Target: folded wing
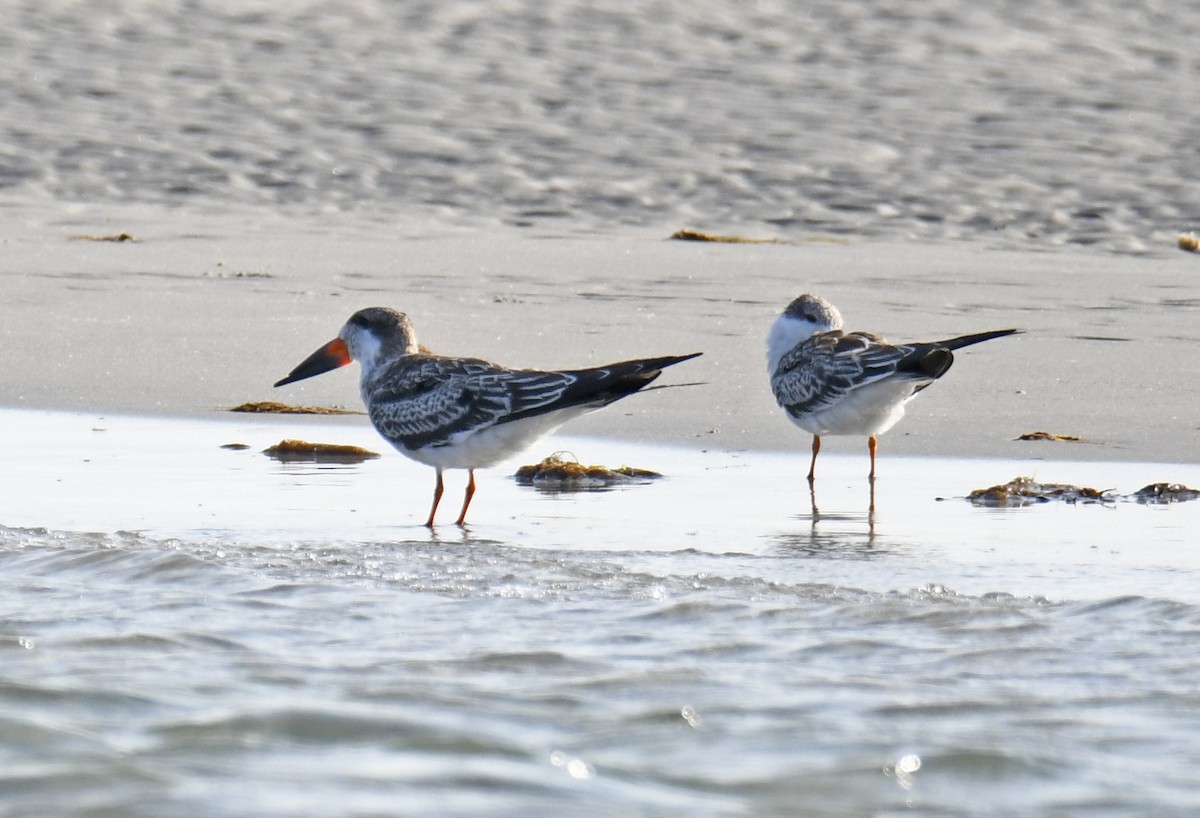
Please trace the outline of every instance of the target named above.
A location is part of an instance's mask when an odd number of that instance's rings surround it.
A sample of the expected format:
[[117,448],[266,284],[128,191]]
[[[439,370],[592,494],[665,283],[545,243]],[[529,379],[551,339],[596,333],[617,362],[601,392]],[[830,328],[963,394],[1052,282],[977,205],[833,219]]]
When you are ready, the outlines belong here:
[[479,359],[460,359],[429,356],[416,363],[410,357],[392,372],[381,373],[370,406],[371,419],[382,433],[411,450],[452,443],[460,435],[546,413],[578,407],[583,411],[599,408],[639,390],[657,378],[663,368],[696,356],[689,355],[627,361],[596,368],[569,371],[509,370]]
[[871,333],[831,331],[814,335],[799,344],[783,357],[772,379],[772,389],[778,403],[789,413],[797,416],[820,411],[838,403],[851,392],[887,378],[903,377],[927,383],[914,385],[914,391],[943,374],[953,361],[951,352],[934,345],[892,345]]

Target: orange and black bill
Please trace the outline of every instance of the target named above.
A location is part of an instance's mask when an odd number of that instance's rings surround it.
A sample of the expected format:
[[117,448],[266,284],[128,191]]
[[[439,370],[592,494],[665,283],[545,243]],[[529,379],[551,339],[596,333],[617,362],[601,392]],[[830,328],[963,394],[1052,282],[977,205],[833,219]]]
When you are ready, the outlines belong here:
[[351,363],[351,358],[346,343],[340,338],[336,338],[313,353],[296,367],[284,378],[273,385],[278,387],[318,375]]

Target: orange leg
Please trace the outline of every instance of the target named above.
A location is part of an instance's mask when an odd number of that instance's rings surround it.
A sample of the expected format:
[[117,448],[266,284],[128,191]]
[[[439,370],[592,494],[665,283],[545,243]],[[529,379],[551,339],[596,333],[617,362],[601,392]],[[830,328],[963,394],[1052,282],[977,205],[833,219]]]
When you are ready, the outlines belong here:
[[814,434],[812,446],[812,457],[810,465],[810,470],[808,474],[808,480],[810,483],[814,481],[815,477],[815,464],[820,448],[820,437]]
[[440,467],[437,472],[434,496],[432,506],[427,520],[425,526],[429,528],[434,528],[434,519],[437,508],[443,493],[444,487],[442,473]]
[[872,482],[875,480],[876,468],[876,458],[877,442],[876,437],[873,435],[869,437],[868,444],[870,459],[870,471],[869,478]]
[[469,480],[466,489],[463,505],[458,519],[455,523],[461,527],[465,525],[465,518],[468,507],[474,495],[476,488],[473,469],[469,469]]

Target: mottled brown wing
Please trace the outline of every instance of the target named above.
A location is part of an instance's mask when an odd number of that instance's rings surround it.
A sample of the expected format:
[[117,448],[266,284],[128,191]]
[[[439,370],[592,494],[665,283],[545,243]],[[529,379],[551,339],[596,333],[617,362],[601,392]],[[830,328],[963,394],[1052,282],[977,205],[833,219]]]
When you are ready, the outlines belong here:
[[493,426],[517,413],[554,403],[576,378],[569,373],[508,370],[481,360],[429,357],[416,361],[410,356],[382,375],[374,392],[369,410],[372,421],[382,434],[411,450],[452,442],[459,434]]
[[576,407],[598,408],[640,390],[658,377],[662,369],[697,356],[693,354],[626,361],[595,368],[567,371],[512,370],[478,359],[460,359],[431,356],[406,356],[378,376],[368,411],[378,431],[410,450],[451,443],[461,434],[554,411]]
[[859,332],[846,334],[839,330],[814,335],[799,344],[783,357],[771,380],[772,391],[779,405],[792,415],[800,416],[833,406],[854,390],[896,374],[901,363],[912,351],[910,347],[892,345],[875,335]]

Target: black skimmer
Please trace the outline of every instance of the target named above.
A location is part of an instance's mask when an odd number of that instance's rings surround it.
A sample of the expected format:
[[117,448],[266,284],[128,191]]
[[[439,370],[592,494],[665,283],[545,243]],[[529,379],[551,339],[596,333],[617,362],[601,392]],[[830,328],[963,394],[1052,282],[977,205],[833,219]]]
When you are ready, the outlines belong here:
[[814,481],[815,465],[822,435],[867,435],[871,466],[870,477],[874,481],[877,439],[904,416],[906,402],[947,372],[954,360],[952,350],[1020,332],[1008,329],[971,334],[940,341],[894,345],[868,332],[842,332],[843,320],[836,308],[817,295],[805,294],[794,299],[772,325],[767,342],[768,367],[773,395],[794,424],[813,435],[812,458],[808,479]]
[[375,307],[358,310],[345,324],[336,338],[317,350],[274,386],[293,383],[356,361],[361,364],[360,392],[375,429],[402,454],[436,469],[435,493],[426,526],[431,527],[443,492],[443,470],[466,469],[469,475],[465,498],[456,524],[462,526],[475,489],[474,470],[505,460],[572,418],[596,410],[642,389],[655,380],[665,368],[696,357],[701,353],[631,360],[599,367],[562,371],[516,370],[480,359],[432,355],[418,345],[409,317],[390,308]]

